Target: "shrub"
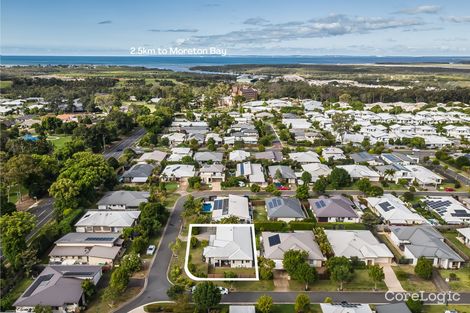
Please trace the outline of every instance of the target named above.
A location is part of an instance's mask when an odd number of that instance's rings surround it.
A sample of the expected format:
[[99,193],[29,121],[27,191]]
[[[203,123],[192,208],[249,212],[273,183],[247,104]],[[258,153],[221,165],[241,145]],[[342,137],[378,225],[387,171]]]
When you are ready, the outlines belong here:
[[281,221],[267,221],[265,222],[255,222],[255,229],[258,231],[279,231],[287,229],[287,225],[285,222]]

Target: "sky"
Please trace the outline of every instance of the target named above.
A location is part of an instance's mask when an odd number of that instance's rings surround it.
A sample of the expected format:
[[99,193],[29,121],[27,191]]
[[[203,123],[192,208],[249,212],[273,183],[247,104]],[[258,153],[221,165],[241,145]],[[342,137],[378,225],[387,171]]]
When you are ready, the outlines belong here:
[[470,0],[425,1],[411,0],[330,0],[326,1],[310,0],[240,0],[236,1],[214,0],[135,0],[131,1],[111,0],[1,0],[0,51],[1,55],[130,55],[131,51],[145,55],[164,55],[168,53],[178,53],[225,52],[230,55],[357,55],[470,56]]

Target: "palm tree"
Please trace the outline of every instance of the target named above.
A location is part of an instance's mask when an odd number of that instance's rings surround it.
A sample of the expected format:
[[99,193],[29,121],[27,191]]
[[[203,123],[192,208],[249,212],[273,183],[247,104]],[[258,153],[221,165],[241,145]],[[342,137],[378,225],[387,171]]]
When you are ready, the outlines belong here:
[[393,169],[386,169],[384,173],[385,173],[385,178],[388,179],[386,178],[390,177],[392,178],[396,171]]

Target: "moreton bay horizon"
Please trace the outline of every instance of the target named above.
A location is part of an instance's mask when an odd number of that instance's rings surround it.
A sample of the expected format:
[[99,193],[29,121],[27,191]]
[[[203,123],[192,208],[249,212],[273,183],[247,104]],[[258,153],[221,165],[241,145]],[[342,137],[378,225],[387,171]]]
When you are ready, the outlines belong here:
[[178,71],[185,71],[194,66],[253,64],[269,65],[284,64],[350,65],[355,64],[408,64],[431,63],[449,64],[470,63],[470,56],[365,56],[343,55],[255,55],[230,55],[222,56],[214,55],[184,56],[141,56],[137,55],[129,56],[84,56],[62,55],[0,55],[1,66],[30,66],[39,65],[43,66],[64,65],[94,65],[117,66],[128,66],[167,69]]

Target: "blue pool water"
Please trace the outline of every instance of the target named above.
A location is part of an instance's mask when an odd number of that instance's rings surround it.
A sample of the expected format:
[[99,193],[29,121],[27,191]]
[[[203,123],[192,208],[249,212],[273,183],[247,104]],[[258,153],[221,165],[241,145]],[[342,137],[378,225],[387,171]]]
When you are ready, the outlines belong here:
[[208,203],[204,203],[202,208],[202,212],[209,213],[207,212],[212,212],[212,204]]

